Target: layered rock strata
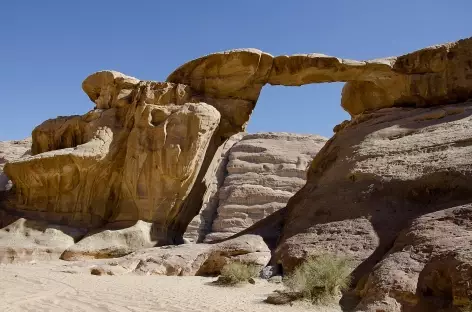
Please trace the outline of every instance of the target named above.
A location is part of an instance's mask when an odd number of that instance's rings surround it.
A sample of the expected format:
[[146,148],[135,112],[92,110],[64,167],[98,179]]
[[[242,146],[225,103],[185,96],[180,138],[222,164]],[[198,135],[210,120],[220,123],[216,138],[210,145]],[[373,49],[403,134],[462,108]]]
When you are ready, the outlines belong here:
[[184,83],[201,92],[218,97],[256,101],[261,88],[264,84],[291,86],[299,86],[313,83],[336,82],[347,82],[342,93],[342,107],[353,116],[366,111],[397,106],[425,107],[464,101],[472,96],[472,88],[470,72],[471,68],[472,38],[467,38],[459,41],[430,47],[401,56],[362,61],[351,60],[317,53],[278,56],[274,57],[261,51],[252,49],[227,51],[208,55],[184,64],[170,75],[167,80],[176,83]]
[[260,236],[252,235],[245,235],[240,237],[217,244],[186,244],[175,246],[167,246],[151,248],[140,250],[119,259],[105,259],[82,261],[89,259],[86,255],[66,255],[66,259],[76,261],[65,265],[71,270],[83,271],[84,268],[90,270],[92,274],[103,275],[120,275],[125,274],[183,276],[217,276],[226,264],[233,262],[239,262],[257,266],[262,269],[269,262],[271,255],[270,250]]
[[337,128],[338,132],[315,157],[308,172],[307,183],[288,203],[282,234],[276,252],[276,259],[288,272],[309,256],[329,252],[355,259],[356,267],[353,273],[361,299],[358,309],[365,311],[419,311],[420,306],[434,306],[434,302],[447,307],[467,305],[472,297],[472,288],[466,285],[472,271],[470,248],[472,235],[470,204],[472,200],[472,101],[460,104],[439,106],[432,108],[387,108],[359,115]]
[[284,133],[258,133],[246,135],[230,149],[227,167],[227,175],[219,192],[219,201],[216,218],[213,222],[211,234],[207,235],[205,241],[209,242],[229,237],[249,227],[253,224],[285,206],[287,202],[306,182],[306,172],[308,165],[327,140],[321,136],[313,135],[304,135]]
[[10,161],[29,155],[31,150],[31,137],[23,140],[9,141],[0,141],[0,192],[9,190],[12,185],[9,179],[3,171],[5,164]]
[[203,196],[201,208],[198,214],[190,222],[184,234],[184,238],[191,242],[202,242],[205,238],[207,234],[211,232],[213,221],[215,219],[219,202],[219,192],[227,175],[227,166],[229,159],[229,154],[230,150],[235,144],[241,140],[245,133],[238,133],[229,138],[226,142],[219,147],[213,158],[204,178],[208,186],[206,191]]

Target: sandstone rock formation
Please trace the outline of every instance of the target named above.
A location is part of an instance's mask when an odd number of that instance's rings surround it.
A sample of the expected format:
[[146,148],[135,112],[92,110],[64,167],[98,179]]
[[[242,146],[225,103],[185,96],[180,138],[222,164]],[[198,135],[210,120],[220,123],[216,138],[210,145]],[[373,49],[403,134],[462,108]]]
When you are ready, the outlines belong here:
[[[447,309],[454,311],[472,303],[470,246],[471,242],[471,146],[472,84],[472,37],[455,42],[431,47],[402,56],[368,61],[355,61],[318,54],[309,54],[274,57],[258,50],[237,50],[212,54],[184,64],[171,74],[165,83],[139,80],[113,71],[98,72],[85,79],[83,88],[97,108],[82,116],[62,117],[44,122],[32,132],[32,156],[10,161],[4,169],[14,186],[1,203],[1,221],[0,252],[14,232],[29,257],[35,249],[56,255],[67,249],[62,256],[68,259],[96,258],[123,255],[144,247],[180,243],[186,228],[204,206],[204,210],[187,233],[197,241],[206,233],[218,195],[220,208],[213,230],[234,234],[272,211],[276,212],[242,232],[260,234],[256,240],[275,241],[277,236],[269,233],[271,227],[283,228],[274,257],[288,272],[308,256],[326,252],[338,253],[352,257],[359,264],[353,273],[356,290],[360,298],[356,309],[364,311],[410,311]],[[328,141],[309,166],[306,185],[286,204],[272,204],[240,210],[239,204],[260,205],[261,194],[272,199],[267,202],[284,203],[300,185],[304,156],[294,161],[289,153],[265,153],[259,144],[245,144],[255,136],[248,136],[234,146],[227,166],[229,174],[220,192],[226,151],[234,144],[228,138],[245,129],[262,87],[266,84],[290,86],[333,81],[346,81],[340,104],[353,118],[335,127],[335,136]],[[259,243],[239,233],[234,236],[244,247],[223,247],[233,240],[214,245],[188,245],[139,251],[125,258],[129,265],[113,265],[123,272],[139,270],[161,274],[209,274],[234,257],[262,265],[267,262],[270,252],[262,247],[250,249]],[[81,227],[89,231],[83,240],[72,246],[82,235]],[[236,211],[241,218],[225,218]],[[271,190],[255,185],[260,183],[270,186]],[[33,224],[37,219],[43,220],[40,227]],[[263,261],[253,254],[264,253]],[[253,167],[257,174],[246,172]]]
[[234,99],[241,99],[255,103],[263,85],[267,83],[274,85],[297,86],[313,83],[334,82],[338,81],[347,82],[343,90],[342,107],[353,116],[365,111],[397,106],[406,106],[421,107],[438,105],[446,103],[458,103],[472,97],[472,88],[470,74],[471,65],[472,37],[460,41],[430,47],[401,56],[363,61],[350,60],[321,54],[299,54],[288,56],[284,55],[275,57],[255,49],[230,51],[212,54],[184,64],[168,77],[169,82],[189,84],[192,88],[216,97],[226,97]]
[[[140,250],[119,259],[114,259],[98,260],[83,262],[73,262],[66,267],[75,268],[92,268],[97,275],[119,275],[123,274],[166,275],[191,276],[195,275],[206,276],[215,276],[219,274],[224,265],[231,262],[238,262],[247,263],[258,266],[262,269],[270,260],[271,254],[270,250],[260,237],[255,235],[245,235],[234,239],[216,244],[186,244],[175,246],[168,246],[158,247]],[[78,257],[69,260],[79,260],[84,258]]]
[[0,212],[0,216],[7,225],[0,229],[0,263],[7,263],[58,259],[66,248],[73,245],[77,239],[85,234],[84,230],[58,225],[51,225],[44,221],[32,220],[27,220],[23,218],[9,218]]
[[27,139],[15,141],[0,141],[0,192],[5,191],[11,188],[11,183],[8,178],[3,172],[3,168],[7,162],[14,160],[27,155],[30,153],[31,145],[31,138],[27,138]]
[[387,79],[359,80],[348,82],[343,89],[342,104],[343,108],[352,114],[358,114],[364,111],[369,110],[397,106],[405,106],[422,107],[439,105],[464,101],[472,97],[472,79],[471,75],[472,65],[472,38],[457,41],[457,42],[433,46],[392,59],[390,64],[394,74]]
[[242,138],[245,133],[238,133],[229,138],[225,143],[220,146],[216,152],[206,173],[204,179],[208,185],[206,191],[203,196],[200,212],[190,222],[183,237],[191,242],[202,242],[208,233],[210,233],[213,221],[216,215],[219,202],[219,191],[222,186],[226,176],[227,167],[230,149]]
[[75,244],[67,246],[68,248],[63,251],[60,256],[62,260],[96,259],[121,257],[129,254],[137,250],[153,247],[159,243],[156,239],[158,234],[152,223],[139,220],[132,226],[124,228],[114,228],[110,226],[89,232],[85,237]]
[[152,222],[155,229],[153,240],[161,244],[174,241],[176,235],[171,223],[176,227],[181,226],[176,219],[183,202],[191,189],[203,162],[204,156],[220,120],[220,113],[213,107],[204,103],[190,101],[190,93],[187,86],[169,83],[145,82],[114,72],[99,72],[87,78],[82,86],[98,107],[83,116],[62,117],[44,122],[33,131],[32,156],[8,163],[4,170],[16,185],[12,210],[53,222],[77,227],[98,228],[110,222],[125,227],[133,226],[138,220]]
[[[362,114],[343,124],[335,135],[316,156],[308,172],[307,184],[289,201],[282,236],[276,251],[276,257],[286,270],[290,270],[309,255],[326,252],[348,255],[359,263],[354,275],[362,300],[358,308],[365,311],[415,311],[423,301],[436,300],[446,307],[470,302],[472,288],[464,285],[464,280],[470,279],[471,266],[469,249],[472,235],[470,224],[471,212],[469,206],[460,206],[471,201],[472,181],[472,144],[472,101],[460,104],[439,106],[432,108],[388,108]],[[383,307],[379,307],[379,302],[387,302]]]
[[308,165],[327,140],[321,136],[313,135],[301,135],[285,133],[259,133],[255,134],[247,134],[230,149],[227,169],[228,175],[225,179],[223,185],[219,191],[219,201],[217,217],[213,222],[211,234],[207,235],[205,241],[209,242],[229,237],[249,227],[253,224],[285,206],[287,202],[306,182],[306,172]]
[[472,290],[470,286],[472,279],[472,204],[466,204],[424,215],[415,219],[397,238],[392,248],[382,261],[378,263],[370,274],[365,284],[359,287],[363,300],[358,308],[376,311],[383,309],[388,309],[401,303],[404,310],[419,311],[433,311],[438,308],[438,303],[447,308],[454,305],[459,307],[469,305],[472,297]]

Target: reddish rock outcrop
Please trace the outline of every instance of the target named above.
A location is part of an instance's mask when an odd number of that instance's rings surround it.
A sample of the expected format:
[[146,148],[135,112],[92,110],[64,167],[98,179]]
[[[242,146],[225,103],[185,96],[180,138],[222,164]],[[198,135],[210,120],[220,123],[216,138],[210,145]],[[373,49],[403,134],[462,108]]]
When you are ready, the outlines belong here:
[[[472,180],[472,102],[440,106],[433,108],[389,108],[361,114],[344,124],[313,160],[308,173],[307,184],[289,201],[281,239],[276,250],[277,261],[282,264],[285,270],[289,271],[310,255],[327,252],[350,256],[358,263],[354,277],[363,298],[359,307],[367,311],[379,311],[379,302],[387,302],[381,311],[414,311],[426,296],[440,301],[446,306],[457,306],[468,303],[471,288],[465,286],[461,279],[468,278],[471,262],[463,257],[469,254],[467,246],[471,242],[470,209],[459,205],[471,202]],[[450,275],[453,280],[434,279],[428,269],[435,266],[444,274]],[[451,294],[458,294],[458,299],[446,302]],[[441,286],[447,288],[440,293]],[[462,264],[456,267],[452,263]]]
[[29,155],[31,151],[31,137],[23,140],[9,141],[0,141],[0,192],[9,190],[12,185],[7,176],[4,174],[3,169],[7,162],[21,158],[21,157]]

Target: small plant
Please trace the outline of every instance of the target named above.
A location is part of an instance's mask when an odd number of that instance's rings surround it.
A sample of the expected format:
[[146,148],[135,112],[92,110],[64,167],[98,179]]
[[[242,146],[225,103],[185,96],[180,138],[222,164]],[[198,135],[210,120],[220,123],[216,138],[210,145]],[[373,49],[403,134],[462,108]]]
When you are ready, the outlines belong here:
[[254,265],[250,265],[237,262],[233,262],[225,265],[221,270],[221,274],[217,281],[220,284],[230,285],[234,285],[247,282],[251,279],[257,277],[260,271],[260,267]]
[[469,303],[463,307],[462,308],[460,311],[463,312],[472,312],[472,302]]
[[327,303],[335,298],[339,292],[348,288],[350,283],[351,263],[347,258],[340,258],[327,254],[323,254],[318,256],[310,258],[303,263],[298,267],[284,281],[285,286],[291,291],[295,293],[299,293],[301,297],[310,300],[314,303]]

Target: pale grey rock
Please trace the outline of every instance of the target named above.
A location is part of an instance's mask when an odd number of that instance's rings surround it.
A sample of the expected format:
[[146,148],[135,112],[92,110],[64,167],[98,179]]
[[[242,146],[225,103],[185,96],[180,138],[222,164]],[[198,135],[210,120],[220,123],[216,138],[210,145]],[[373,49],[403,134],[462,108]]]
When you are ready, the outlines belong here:
[[272,265],[268,265],[261,270],[260,274],[260,278],[265,279],[269,279],[274,276],[277,272],[277,266]]
[[80,260],[85,259],[108,258],[119,257],[124,256],[138,250],[153,247],[157,245],[157,240],[153,236],[152,223],[138,220],[134,225],[120,229],[100,229],[95,232],[89,233],[77,243],[65,250],[61,257],[64,260]]
[[271,251],[260,236],[254,235],[244,235],[239,237],[216,244],[191,244],[173,245],[143,249],[117,259],[105,259],[82,261],[72,261],[64,265],[68,268],[83,270],[88,268],[92,274],[103,275],[119,275],[126,274],[149,275],[186,276],[216,276],[220,274],[223,267],[229,263],[238,262],[257,266],[261,269],[266,266],[271,257]]
[[191,242],[202,242],[205,237],[211,230],[212,223],[215,216],[219,201],[219,190],[223,184],[224,181],[227,174],[226,167],[228,163],[229,151],[234,145],[242,139],[245,133],[239,133],[232,136],[223,144],[218,148],[207,171],[204,179],[209,182],[206,192],[204,193],[202,206],[199,214],[194,217],[188,226],[184,234],[184,238]]
[[217,216],[212,225],[212,233],[206,236],[205,241],[210,242],[227,238],[247,228],[276,211],[284,207],[290,198],[306,183],[306,170],[312,159],[328,139],[317,135],[307,135],[284,133],[269,133],[248,134],[232,147],[229,153],[229,161],[226,169],[228,173],[223,185],[219,191],[219,203],[217,211]]
[[0,141],[0,191],[5,191],[11,188],[12,185],[7,176],[3,173],[3,169],[6,163],[20,158],[30,154],[31,146],[32,142],[30,137],[22,140]]

